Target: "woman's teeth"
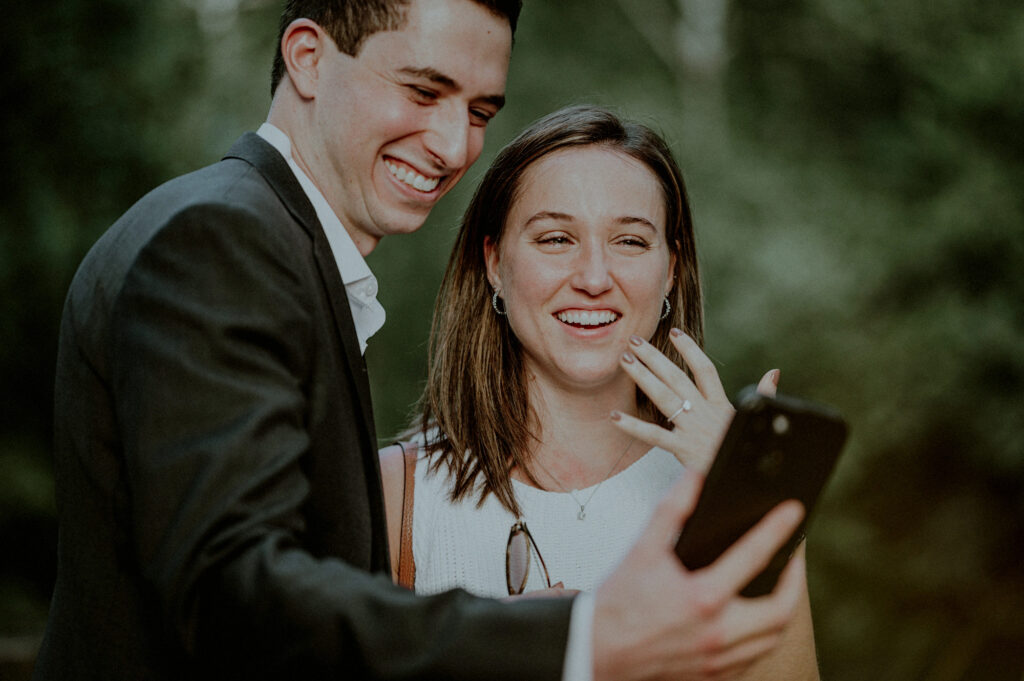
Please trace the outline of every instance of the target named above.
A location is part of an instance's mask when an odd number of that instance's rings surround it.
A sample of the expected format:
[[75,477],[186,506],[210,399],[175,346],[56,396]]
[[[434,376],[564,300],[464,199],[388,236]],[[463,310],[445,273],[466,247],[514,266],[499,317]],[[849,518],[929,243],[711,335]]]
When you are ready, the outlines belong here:
[[389,161],[385,161],[385,165],[395,178],[412,187],[420,191],[429,192],[435,189],[439,183],[440,178],[432,178],[428,179],[414,171],[398,165]]
[[620,315],[611,311],[565,311],[557,313],[557,318],[564,323],[581,326],[599,326],[609,324],[617,320]]

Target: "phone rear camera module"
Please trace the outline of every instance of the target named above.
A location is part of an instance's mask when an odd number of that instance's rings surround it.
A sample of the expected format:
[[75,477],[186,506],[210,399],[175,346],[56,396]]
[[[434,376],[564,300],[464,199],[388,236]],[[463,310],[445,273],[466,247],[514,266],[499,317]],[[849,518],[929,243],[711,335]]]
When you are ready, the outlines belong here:
[[784,414],[777,414],[772,420],[772,428],[774,433],[778,435],[783,435],[787,433],[790,425],[789,420]]
[[769,478],[775,478],[779,473],[782,468],[784,457],[783,452],[777,449],[773,449],[765,454],[758,460],[758,469],[762,476]]

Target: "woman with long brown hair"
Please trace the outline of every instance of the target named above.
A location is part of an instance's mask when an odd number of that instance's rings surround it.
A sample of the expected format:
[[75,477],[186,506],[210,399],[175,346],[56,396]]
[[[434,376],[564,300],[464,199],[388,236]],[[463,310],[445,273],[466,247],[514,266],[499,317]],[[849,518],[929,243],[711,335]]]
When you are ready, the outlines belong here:
[[[705,472],[733,411],[714,367],[704,354],[702,296],[692,221],[682,175],[666,143],[654,131],[596,107],[572,107],[537,120],[499,153],[467,208],[437,301],[431,336],[428,380],[413,427],[414,452],[405,463],[398,447],[381,452],[394,571],[419,592],[434,593],[458,586],[484,596],[508,596],[539,589],[592,590],[624,557],[662,495],[685,469]],[[814,670],[814,651],[804,583],[804,607],[786,629],[800,655],[790,655],[788,670]],[[762,391],[773,392],[779,374],[772,370],[760,382]]]

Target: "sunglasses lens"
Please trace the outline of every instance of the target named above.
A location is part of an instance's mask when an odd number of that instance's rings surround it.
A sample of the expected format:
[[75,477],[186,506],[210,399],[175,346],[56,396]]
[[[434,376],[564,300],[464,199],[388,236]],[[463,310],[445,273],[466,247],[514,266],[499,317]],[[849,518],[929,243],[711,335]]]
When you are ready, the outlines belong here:
[[506,555],[506,570],[509,594],[521,594],[525,588],[529,572],[530,557],[529,552],[529,542],[526,534],[521,530],[517,530],[510,535]]

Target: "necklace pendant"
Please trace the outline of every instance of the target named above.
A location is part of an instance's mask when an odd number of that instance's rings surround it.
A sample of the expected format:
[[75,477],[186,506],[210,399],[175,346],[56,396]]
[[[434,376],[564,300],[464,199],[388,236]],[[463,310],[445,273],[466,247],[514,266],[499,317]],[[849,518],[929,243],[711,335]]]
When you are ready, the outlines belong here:
[[585,512],[584,507],[580,507],[580,509],[577,515],[577,519],[581,521],[585,520],[586,516]]

